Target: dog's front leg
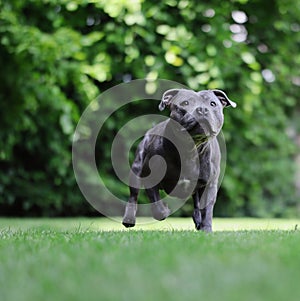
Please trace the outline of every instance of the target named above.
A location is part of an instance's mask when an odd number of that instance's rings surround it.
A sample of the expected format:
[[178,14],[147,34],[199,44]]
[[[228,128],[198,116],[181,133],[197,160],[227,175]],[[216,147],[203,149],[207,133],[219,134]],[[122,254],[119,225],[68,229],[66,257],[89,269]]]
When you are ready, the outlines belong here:
[[216,201],[217,191],[217,184],[210,184],[208,185],[207,185],[203,193],[200,201],[201,205],[200,205],[202,209],[200,211],[202,220],[200,229],[203,231],[208,232],[212,232],[212,225],[213,211],[214,205]]
[[151,202],[151,206],[152,212],[154,219],[159,220],[159,221],[163,220],[169,216],[171,212],[169,208],[160,200],[159,190],[157,186],[155,186],[155,187],[147,189],[146,190],[147,195]]
[[210,204],[205,208],[200,210],[201,212],[202,221],[201,228],[199,228],[203,231],[208,232],[212,232],[212,224],[213,212],[213,208],[214,204]]
[[200,193],[200,189],[193,194],[194,207],[193,218],[193,219],[195,226],[196,229],[199,230],[201,229],[201,225],[202,219],[200,208],[200,198],[202,193]]

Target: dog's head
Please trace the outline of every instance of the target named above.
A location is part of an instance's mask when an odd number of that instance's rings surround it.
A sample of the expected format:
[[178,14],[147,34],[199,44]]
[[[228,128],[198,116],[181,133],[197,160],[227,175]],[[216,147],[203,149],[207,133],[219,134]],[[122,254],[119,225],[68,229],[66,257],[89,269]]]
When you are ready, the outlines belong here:
[[236,107],[236,103],[230,100],[224,92],[220,90],[205,90],[197,92],[191,90],[181,89],[172,89],[165,92],[159,105],[159,109],[162,110],[169,106],[171,112],[170,117],[182,125],[193,137],[197,137],[201,140],[206,140],[217,135],[220,131],[222,127],[224,119],[223,110],[224,108],[229,106]]

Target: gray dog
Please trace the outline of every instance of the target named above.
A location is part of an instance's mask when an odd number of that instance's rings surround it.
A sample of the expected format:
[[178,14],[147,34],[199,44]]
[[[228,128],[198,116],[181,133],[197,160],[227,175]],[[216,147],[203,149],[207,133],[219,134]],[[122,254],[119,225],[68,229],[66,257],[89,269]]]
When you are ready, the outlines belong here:
[[[152,185],[150,179],[144,186],[151,203],[153,217],[158,220],[162,220],[171,214],[170,210],[160,199],[159,190],[163,189],[167,194],[181,198],[186,198],[191,194],[194,201],[193,219],[196,229],[211,232],[212,228],[213,209],[217,194],[221,155],[219,145],[216,137],[220,131],[224,122],[223,108],[229,106],[236,107],[236,103],[230,100],[222,90],[206,90],[198,92],[184,89],[173,89],[166,91],[163,95],[159,108],[161,111],[167,107],[171,109],[170,119],[158,124],[147,132],[138,147],[132,167],[132,173],[130,179],[130,196],[123,219],[123,226],[128,227],[133,227],[136,221],[137,201],[139,189],[142,185],[140,179],[147,178],[152,173],[158,175],[161,171],[161,161],[151,160],[159,155],[165,160],[166,168],[164,175],[159,182]],[[175,144],[183,149],[180,154]],[[185,137],[190,136],[190,140]]]

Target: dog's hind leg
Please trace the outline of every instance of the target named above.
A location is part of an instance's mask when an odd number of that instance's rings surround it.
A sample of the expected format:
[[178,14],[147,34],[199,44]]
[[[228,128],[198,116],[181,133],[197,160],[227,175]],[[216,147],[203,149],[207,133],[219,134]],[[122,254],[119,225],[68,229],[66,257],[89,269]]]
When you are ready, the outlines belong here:
[[134,227],[135,225],[136,219],[137,203],[137,199],[139,191],[139,189],[137,188],[130,187],[130,196],[128,201],[126,205],[125,211],[122,224],[126,227]]
[[141,184],[139,178],[141,176],[144,159],[145,139],[141,141],[141,142],[137,149],[136,154],[134,161],[132,165],[131,172],[129,178],[129,182],[130,196],[126,206],[122,224],[126,227],[134,227],[136,222],[137,202],[138,195]]
[[148,189],[146,189],[146,192],[151,202],[151,206],[152,212],[154,219],[159,220],[159,221],[163,220],[169,216],[171,212],[171,210],[160,200],[159,189],[156,185],[155,187]]

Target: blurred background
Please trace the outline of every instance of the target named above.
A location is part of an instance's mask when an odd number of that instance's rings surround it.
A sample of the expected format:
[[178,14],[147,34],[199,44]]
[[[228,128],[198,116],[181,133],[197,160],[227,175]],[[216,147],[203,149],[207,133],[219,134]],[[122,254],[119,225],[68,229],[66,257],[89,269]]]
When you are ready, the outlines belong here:
[[[289,0],[232,0],[228,1],[164,0],[159,1],[141,0],[26,0],[0,0],[0,216],[57,216],[100,215],[84,199],[76,184],[72,168],[71,155],[72,137],[77,123],[86,106],[102,92],[117,84],[144,77],[150,80],[167,79],[178,82],[196,90],[217,88],[225,91],[238,105],[236,110],[226,109],[224,130],[227,146],[227,167],[215,210],[215,216],[300,217],[300,53],[300,2]],[[97,147],[97,159],[104,173],[105,179],[125,201],[128,196],[128,189],[116,179],[110,164],[110,139],[125,121],[138,114],[157,113],[157,103],[142,102],[130,108],[118,111],[111,117]],[[179,216],[190,215],[191,205],[187,205],[175,214]]]

